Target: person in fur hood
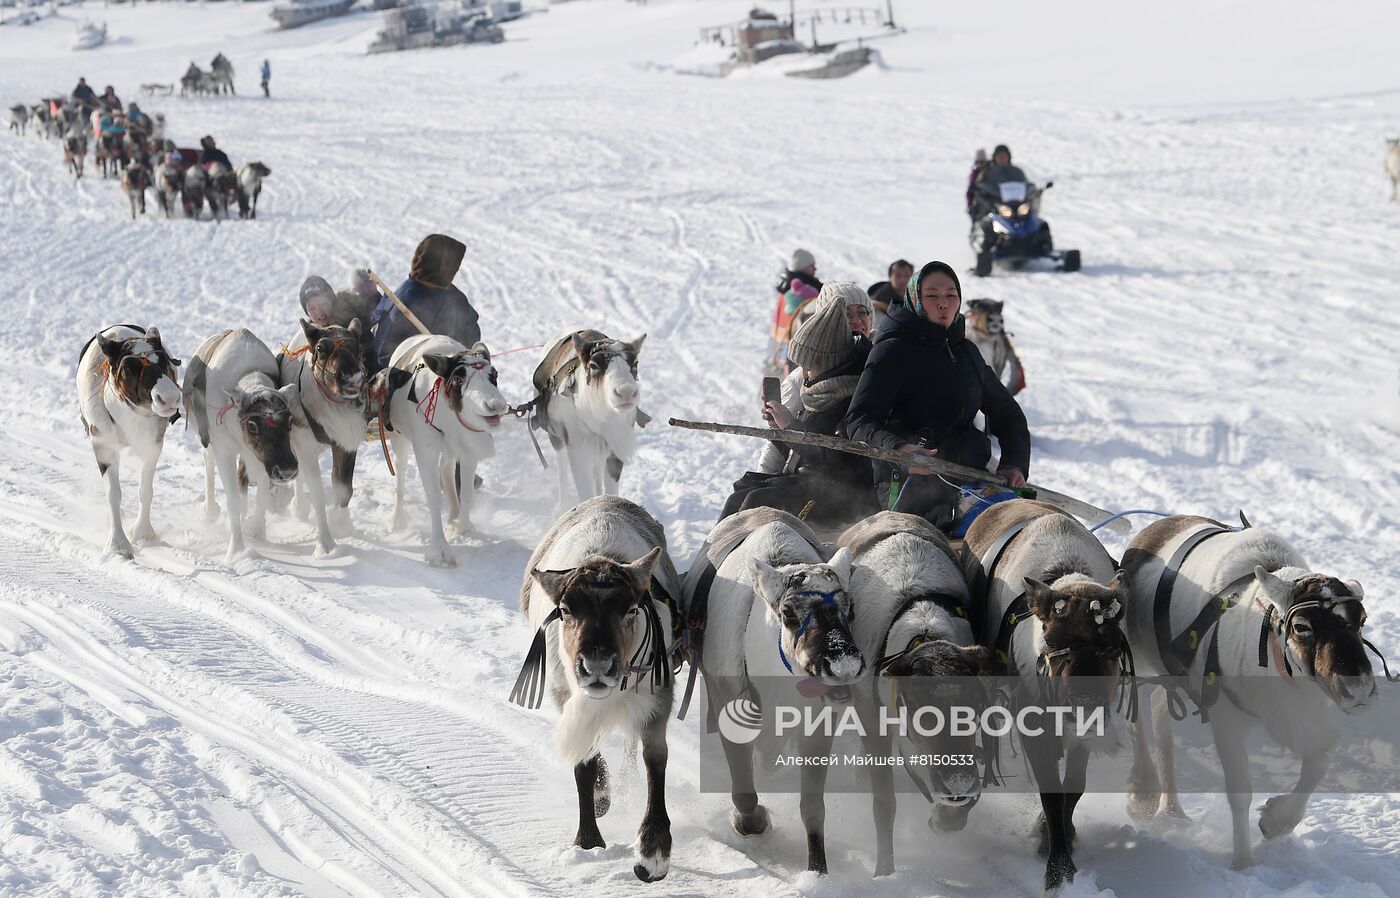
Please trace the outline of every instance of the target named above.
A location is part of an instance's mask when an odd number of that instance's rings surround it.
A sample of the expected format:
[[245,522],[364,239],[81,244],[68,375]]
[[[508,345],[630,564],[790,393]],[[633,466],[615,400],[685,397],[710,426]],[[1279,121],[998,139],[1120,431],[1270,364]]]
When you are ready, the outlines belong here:
[[[1029,471],[1031,439],[1023,410],[985,362],[977,347],[966,338],[960,286],[956,272],[944,262],[928,262],[910,282],[904,303],[892,309],[887,324],[880,329],[844,423],[850,437],[873,446],[923,454],[975,468],[987,468],[991,454],[989,435],[974,425],[978,411],[984,413],[988,432],[998,438],[1001,454],[997,470],[1014,486],[1022,486]],[[950,525],[959,492],[923,469],[910,469],[907,484],[891,491],[896,472],[887,464],[876,467],[879,495],[898,497],[894,509],[922,516],[941,528]]]
[[[399,298],[433,334],[448,336],[467,347],[481,341],[481,332],[477,313],[464,293],[452,284],[465,255],[465,244],[445,235],[432,234],[422,240],[416,249],[409,277],[396,291]],[[373,315],[376,370],[387,367],[393,353],[402,341],[417,334],[418,330],[387,296],[381,299]]]
[[[814,313],[796,329],[788,346],[789,357],[803,372],[799,393],[800,409],[795,414],[782,402],[765,401],[763,415],[770,427],[841,436],[841,426],[871,347],[863,335],[852,332],[847,306],[868,304],[868,298],[857,284],[846,282],[825,283],[814,305]],[[840,526],[858,520],[878,510],[872,488],[872,468],[868,459],[819,447],[777,442],[773,444],[788,461],[781,473],[748,472],[738,482],[720,517],[726,517],[740,510],[757,507],[773,507],[798,515],[810,501],[814,504],[807,519],[820,526]]]

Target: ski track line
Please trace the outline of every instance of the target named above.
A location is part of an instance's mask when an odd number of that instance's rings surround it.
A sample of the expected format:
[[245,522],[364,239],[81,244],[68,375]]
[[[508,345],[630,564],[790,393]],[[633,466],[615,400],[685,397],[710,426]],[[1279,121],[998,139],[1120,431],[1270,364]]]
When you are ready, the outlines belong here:
[[[307,741],[270,743],[269,733],[256,730],[257,718],[241,719],[232,703],[203,708],[197,682],[190,684],[185,694],[163,691],[145,680],[141,666],[122,658],[114,647],[77,630],[76,623],[66,623],[43,599],[40,590],[16,589],[25,598],[0,600],[1,606],[76,659],[220,744],[231,746],[294,779],[366,837],[380,844],[381,864],[399,856],[413,859],[415,874],[432,883],[435,894],[470,895],[456,883],[458,876],[450,857],[475,856],[472,874],[496,874],[495,895],[530,895],[542,885],[522,869],[498,870],[499,849],[475,837],[473,816],[460,804],[453,806],[448,825],[435,821],[436,836],[407,832],[403,823],[378,816],[405,801],[441,813],[431,802],[400,797],[377,798],[373,793],[379,781],[414,795],[428,783],[397,758],[354,727],[333,718],[330,709],[344,709],[350,714],[375,719],[366,709],[372,697],[361,695],[334,697],[325,688],[303,683],[290,671],[261,675],[270,691],[301,696],[302,702],[262,696],[267,708],[283,711],[299,732],[309,721],[312,731],[329,738],[321,745],[334,747],[329,757],[306,756]],[[171,628],[165,637],[125,614],[124,629],[141,633],[141,641],[157,659],[227,657],[239,639],[229,634],[214,635],[207,621],[197,628]],[[101,585],[84,582],[83,576],[52,569],[44,571],[47,594],[55,584],[74,583],[77,594],[102,594]],[[251,664],[231,680],[247,691],[260,679]],[[430,709],[407,731],[420,733],[430,731],[430,719],[441,721],[442,715]],[[100,603],[67,596],[67,602],[104,610]],[[57,665],[51,672],[81,686],[78,678]],[[194,651],[174,640],[182,636],[197,640]],[[349,785],[355,794],[341,792]],[[429,847],[438,838],[446,841]]]

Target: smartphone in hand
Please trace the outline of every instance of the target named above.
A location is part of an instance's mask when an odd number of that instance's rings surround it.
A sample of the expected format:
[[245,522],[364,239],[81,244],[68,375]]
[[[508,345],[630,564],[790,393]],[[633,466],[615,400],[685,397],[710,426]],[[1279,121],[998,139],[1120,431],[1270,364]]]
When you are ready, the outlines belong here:
[[775,377],[764,377],[762,380],[762,396],[765,402],[770,402],[781,404],[781,382],[779,378]]

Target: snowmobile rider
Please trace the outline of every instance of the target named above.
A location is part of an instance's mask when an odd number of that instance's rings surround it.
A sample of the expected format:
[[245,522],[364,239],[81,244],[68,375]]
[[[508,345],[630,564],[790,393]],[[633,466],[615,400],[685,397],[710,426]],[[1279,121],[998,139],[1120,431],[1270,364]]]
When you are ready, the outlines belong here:
[[994,150],[991,164],[983,170],[974,187],[971,215],[974,223],[974,229],[981,237],[973,249],[980,255],[985,249],[996,245],[996,236],[990,216],[1000,201],[999,185],[1005,183],[1026,182],[1026,176],[1020,168],[1011,164],[1011,153],[1007,145],[998,145]]
[[[943,261],[928,262],[910,282],[904,303],[892,307],[888,321],[880,330],[853,397],[843,426],[850,438],[877,447],[916,453],[979,469],[987,466],[991,452],[989,436],[974,426],[977,412],[985,413],[988,431],[1000,442],[1001,454],[998,471],[1013,486],[1023,486],[1029,468],[1031,441],[1024,412],[965,335],[966,319],[960,314],[961,288],[955,271]],[[959,492],[926,469],[912,467],[906,484],[889,465],[877,464],[875,476],[878,497],[896,510],[917,514],[944,528],[952,524]]]
[[[871,346],[863,335],[852,333],[850,308],[868,309],[866,296],[857,284],[832,282],[823,286],[819,298],[811,305],[815,312],[794,330],[788,355],[802,370],[796,413],[786,402],[763,401],[763,417],[770,427],[837,436]],[[745,508],[770,507],[800,514],[809,502],[814,503],[807,519],[821,526],[844,526],[879,510],[870,488],[872,469],[869,460],[846,453],[800,444],[768,443],[763,456],[777,455],[777,470],[745,473],[724,505],[721,519]]]
[[[969,175],[966,193],[966,211],[975,221],[974,208],[974,201],[978,182],[983,173],[988,166],[988,159],[984,149],[979,148],[975,153],[974,164]],[[1006,157],[1009,164],[1009,149]]]
[[[422,240],[416,249],[409,277],[397,290],[398,299],[434,334],[447,336],[466,346],[471,346],[481,339],[479,316],[464,293],[452,284],[465,254],[465,245],[446,235],[432,234]],[[414,324],[408,320],[388,296],[381,299],[373,314],[376,370],[386,368],[394,352],[404,340],[419,333]]]
[[206,135],[200,139],[201,152],[198,162],[201,166],[217,162],[222,164],[232,172],[233,166],[226,153],[216,147],[215,142],[212,136]]

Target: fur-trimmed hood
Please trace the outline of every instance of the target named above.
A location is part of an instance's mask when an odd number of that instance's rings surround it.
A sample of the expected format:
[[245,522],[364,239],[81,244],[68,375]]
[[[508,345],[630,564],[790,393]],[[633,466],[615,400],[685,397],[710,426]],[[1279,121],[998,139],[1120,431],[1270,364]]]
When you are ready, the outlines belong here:
[[459,269],[465,254],[465,244],[443,234],[432,234],[422,240],[416,249],[410,273],[412,279],[426,286],[440,289],[449,286]]

